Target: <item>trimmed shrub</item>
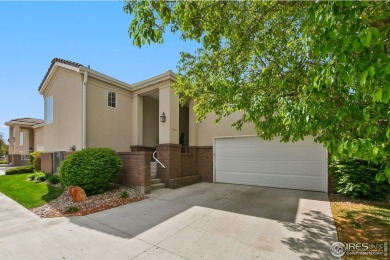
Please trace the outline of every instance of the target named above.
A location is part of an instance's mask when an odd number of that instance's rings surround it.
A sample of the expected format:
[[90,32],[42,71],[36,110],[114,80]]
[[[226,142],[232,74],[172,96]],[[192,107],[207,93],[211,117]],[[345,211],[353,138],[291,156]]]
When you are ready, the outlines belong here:
[[387,181],[379,182],[374,177],[381,171],[382,165],[378,165],[361,160],[355,159],[351,159],[349,160],[337,160],[331,163],[329,169],[329,173],[335,178],[337,182],[336,186],[337,192],[354,198],[362,198],[374,200],[388,200],[390,195],[390,185]]
[[46,174],[46,179],[48,183],[52,185],[57,184],[61,181],[60,180],[59,177],[51,174]]
[[33,166],[31,165],[25,165],[27,166],[23,166],[7,169],[5,172],[6,175],[23,174],[26,173],[33,173],[34,171]]
[[38,182],[42,182],[46,181],[46,177],[45,173],[41,172],[35,172],[35,173],[28,175],[28,179],[31,181]]
[[7,164],[7,161],[5,160],[0,160],[0,164]]
[[33,166],[36,171],[40,171],[41,169],[41,158],[42,152],[34,152],[30,153],[30,164],[33,165]]
[[59,172],[59,176],[61,183],[65,186],[79,186],[84,189],[87,195],[91,195],[103,193],[118,174],[122,165],[121,160],[114,150],[107,148],[88,148],[69,155],[61,164]]

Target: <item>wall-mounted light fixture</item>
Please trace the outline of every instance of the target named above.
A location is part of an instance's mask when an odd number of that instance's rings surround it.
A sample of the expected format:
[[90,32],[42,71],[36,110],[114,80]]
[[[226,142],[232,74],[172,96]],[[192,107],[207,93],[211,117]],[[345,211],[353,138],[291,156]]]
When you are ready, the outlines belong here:
[[164,112],[163,112],[160,117],[160,122],[166,122],[166,116]]
[[76,145],[73,145],[70,147],[70,151],[76,151]]

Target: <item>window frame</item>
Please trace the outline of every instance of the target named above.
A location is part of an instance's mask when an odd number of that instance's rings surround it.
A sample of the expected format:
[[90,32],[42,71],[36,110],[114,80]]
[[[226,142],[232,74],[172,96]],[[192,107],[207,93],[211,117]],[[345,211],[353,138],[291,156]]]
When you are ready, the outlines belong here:
[[19,145],[20,147],[24,146],[24,133],[22,129],[19,131]]
[[[47,125],[53,123],[54,119],[54,100],[53,96],[50,96],[45,99],[45,125]],[[48,109],[48,105],[47,104],[48,100],[52,99],[51,100],[51,120],[49,123],[47,113]]]
[[[116,92],[112,90],[107,90],[106,106],[109,108],[116,109],[117,109],[118,105],[118,103],[117,92]],[[110,106],[109,103],[110,102],[109,97],[110,93],[113,93],[114,95],[114,100],[115,106]]]

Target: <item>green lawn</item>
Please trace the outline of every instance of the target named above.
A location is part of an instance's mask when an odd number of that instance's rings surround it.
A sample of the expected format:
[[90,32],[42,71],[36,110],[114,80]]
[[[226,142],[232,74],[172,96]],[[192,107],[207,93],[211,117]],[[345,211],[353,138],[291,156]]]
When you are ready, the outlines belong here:
[[59,188],[48,185],[45,183],[36,183],[27,181],[28,174],[17,174],[19,175],[0,176],[0,192],[1,192],[25,207],[29,209],[32,208],[38,207],[56,198],[62,194],[63,190]]

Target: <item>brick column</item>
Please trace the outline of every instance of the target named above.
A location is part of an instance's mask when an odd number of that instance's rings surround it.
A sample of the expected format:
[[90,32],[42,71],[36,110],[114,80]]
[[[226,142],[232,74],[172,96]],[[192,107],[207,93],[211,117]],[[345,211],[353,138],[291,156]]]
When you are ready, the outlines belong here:
[[189,146],[188,149],[188,153],[192,154],[193,156],[192,165],[193,163],[192,167],[194,174],[199,174],[198,171],[198,147],[196,146]]
[[42,172],[49,173],[53,173],[53,153],[42,153],[41,158],[41,168]]
[[19,154],[13,154],[12,157],[12,164],[15,166],[20,166],[21,164],[21,155]]
[[12,158],[13,155],[12,154],[8,154],[7,157],[7,164],[12,164],[13,160],[12,162],[13,156]]
[[201,177],[201,181],[204,182],[213,182],[213,147],[211,146],[201,146],[199,147],[198,148],[198,173]]
[[150,193],[151,177],[150,162],[151,152],[144,152],[130,152],[118,153],[122,161],[122,168],[115,182],[124,185],[132,187],[138,190],[143,193]]
[[169,179],[172,179],[181,177],[181,146],[177,144],[160,144],[156,146],[157,152],[157,158],[161,163],[165,165],[165,169],[158,164],[157,165],[157,176],[162,179],[164,183],[168,184]]

